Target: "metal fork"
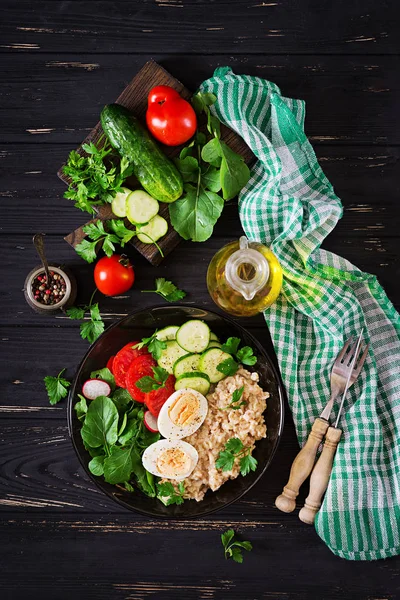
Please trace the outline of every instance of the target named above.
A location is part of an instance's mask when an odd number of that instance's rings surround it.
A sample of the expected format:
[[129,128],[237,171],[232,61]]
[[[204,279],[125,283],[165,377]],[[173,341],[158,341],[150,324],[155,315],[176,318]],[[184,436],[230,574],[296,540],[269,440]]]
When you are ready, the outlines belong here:
[[[284,512],[292,512],[295,508],[300,487],[310,474],[313,469],[318,449],[329,427],[329,418],[335,398],[344,392],[349,374],[349,369],[353,367],[352,360],[357,349],[357,342],[352,336],[345,344],[336,359],[331,372],[331,396],[320,416],[315,419],[307,441],[294,460],[291,469],[288,482],[281,493],[276,499],[275,504],[277,508]],[[360,373],[368,353],[369,344],[360,359],[360,347],[353,371],[350,377],[349,386],[353,385]]]

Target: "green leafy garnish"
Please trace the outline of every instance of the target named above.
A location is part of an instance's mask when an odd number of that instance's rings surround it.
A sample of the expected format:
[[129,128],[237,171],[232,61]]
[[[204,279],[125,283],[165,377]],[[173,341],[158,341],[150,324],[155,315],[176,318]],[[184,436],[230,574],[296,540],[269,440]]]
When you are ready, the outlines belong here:
[[231,357],[226,359],[216,366],[217,370],[224,374],[226,376],[230,376],[234,375],[237,371],[239,366],[237,362]]
[[248,541],[239,541],[234,539],[235,533],[233,529],[229,529],[221,535],[221,539],[224,550],[225,558],[227,559],[232,558],[235,562],[242,563],[243,561],[242,549],[248,551],[252,551],[252,544]]
[[103,396],[99,396],[90,403],[81,432],[82,437],[85,443],[92,448],[104,446],[107,454],[109,446],[115,444],[118,438],[118,412],[116,406],[109,397]]
[[253,366],[257,361],[257,359],[252,348],[249,346],[245,346],[239,349],[240,339],[236,337],[229,337],[226,342],[222,345],[221,350],[235,356],[237,360],[241,363],[249,366]]
[[222,345],[221,350],[225,352],[230,354],[235,355],[237,351],[240,344],[240,338],[234,337],[229,337],[226,342]]
[[66,369],[64,367],[56,377],[52,376],[45,376],[44,381],[50,404],[53,405],[57,404],[61,399],[66,397],[68,392],[67,388],[71,385],[69,381],[62,377],[62,375]]
[[75,404],[74,408],[76,412],[78,420],[84,420],[85,417],[88,409],[87,402],[86,398],[78,393],[78,397],[80,398],[80,401]]
[[246,476],[251,471],[255,471],[257,467],[257,460],[251,456],[251,448],[244,446],[242,441],[238,438],[232,438],[227,441],[223,450],[219,454],[215,463],[215,466],[223,471],[231,471],[234,465],[236,459],[239,459],[240,469],[241,476]]
[[88,154],[83,156],[72,150],[62,171],[72,180],[64,196],[75,201],[75,207],[90,213],[94,213],[94,207],[103,204],[112,202],[116,193],[122,191],[123,182],[132,174],[133,170],[126,157],[122,157],[118,165],[113,165],[110,160],[104,160],[114,151],[107,141],[102,144],[104,138],[100,138],[98,147],[91,143],[82,145],[82,149]]
[[170,281],[163,278],[157,278],[155,281],[156,289],[152,290],[142,290],[143,293],[155,293],[159,295],[169,302],[174,302],[180,300],[186,296],[186,292],[180,289],[174,284]]
[[141,378],[137,381],[135,385],[142,391],[146,393],[155,390],[165,387],[165,384],[170,374],[162,367],[157,366],[152,368],[154,376],[145,376]]
[[97,255],[97,250],[102,249],[109,258],[115,251],[115,244],[119,244],[122,247],[136,235],[136,230],[131,230],[127,228],[122,220],[112,220],[104,222],[100,219],[98,219],[84,226],[83,230],[88,239],[85,239],[76,246],[75,249],[79,256],[89,263],[95,262]]
[[166,342],[158,339],[156,335],[157,331],[154,334],[147,338],[142,338],[141,342],[132,347],[135,348],[140,349],[146,346],[152,355],[154,359],[158,361],[161,356],[163,350],[167,348]]
[[170,482],[163,482],[157,484],[157,497],[167,506],[174,504],[179,505],[183,503],[184,501],[183,495],[185,490],[184,484],[182,481],[177,484],[177,488]]
[[92,304],[92,302],[96,289],[93,293],[88,305],[83,307],[71,307],[66,310],[66,314],[73,320],[83,320],[87,311],[90,314],[89,319],[84,321],[80,326],[80,334],[83,339],[87,339],[92,344],[103,332],[105,328],[104,323],[100,314],[98,303]]
[[[114,391],[115,387],[115,380],[114,376],[111,371],[107,368],[103,368],[98,370],[90,372],[90,379],[99,379],[103,381],[104,381],[110,385],[111,391]],[[127,390],[122,390],[125,391]]]
[[242,400],[242,396],[244,391],[244,386],[242,386],[234,391],[232,395],[232,399],[230,403],[225,407],[220,410],[224,410],[231,409],[233,410],[237,410],[239,409],[247,403]]

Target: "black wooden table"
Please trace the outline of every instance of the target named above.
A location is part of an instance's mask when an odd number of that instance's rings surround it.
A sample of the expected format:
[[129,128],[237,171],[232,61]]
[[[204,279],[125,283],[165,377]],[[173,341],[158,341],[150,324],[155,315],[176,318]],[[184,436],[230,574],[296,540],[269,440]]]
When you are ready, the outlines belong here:
[[[124,510],[101,494],[82,472],[68,437],[65,402],[50,408],[43,386],[43,377],[66,367],[70,378],[88,345],[79,338],[78,325],[64,317],[38,317],[26,305],[21,291],[25,275],[38,262],[31,244],[32,233],[44,230],[50,258],[70,265],[79,279],[79,301],[86,302],[93,288],[92,271],[63,240],[63,236],[81,224],[83,215],[62,197],[64,187],[55,174],[59,166],[96,123],[102,106],[114,99],[145,61],[153,57],[192,90],[218,66],[229,65],[237,72],[253,74],[274,80],[287,96],[304,98],[307,103],[306,131],[345,208],[344,217],[324,245],[378,277],[396,307],[400,308],[399,227],[399,30],[394,1],[260,0],[153,0],[105,1],[9,0],[1,3],[1,200],[1,402],[1,598],[5,600],[36,599],[205,599],[394,599],[400,597],[400,557],[368,564],[347,562],[334,556],[310,527],[274,508],[274,499],[282,487],[298,447],[289,413],[274,463],[258,485],[242,501],[224,511],[198,521],[158,522]],[[242,233],[235,202],[228,204],[211,240],[203,244],[184,243],[156,269],[131,250],[138,278],[134,290],[117,299],[100,298],[103,317],[109,323],[136,308],[153,305],[158,299],[139,293],[162,275],[189,291],[188,302],[213,308],[204,283],[207,265],[216,250]],[[219,535],[230,525],[255,545],[242,566],[224,560]],[[261,317],[245,322],[262,342],[268,333]]]

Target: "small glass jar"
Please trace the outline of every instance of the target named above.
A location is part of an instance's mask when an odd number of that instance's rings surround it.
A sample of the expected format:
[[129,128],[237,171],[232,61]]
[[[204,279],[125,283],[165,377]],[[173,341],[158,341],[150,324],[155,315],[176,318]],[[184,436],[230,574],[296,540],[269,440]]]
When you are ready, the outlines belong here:
[[64,280],[65,284],[65,292],[61,300],[53,304],[46,304],[37,300],[34,293],[33,284],[37,277],[46,274],[42,265],[41,265],[31,271],[26,278],[24,286],[24,295],[27,302],[30,307],[37,312],[43,314],[53,314],[70,306],[74,303],[76,296],[77,289],[75,277],[73,275],[68,269],[57,267],[53,265],[49,265],[49,271],[61,276]]

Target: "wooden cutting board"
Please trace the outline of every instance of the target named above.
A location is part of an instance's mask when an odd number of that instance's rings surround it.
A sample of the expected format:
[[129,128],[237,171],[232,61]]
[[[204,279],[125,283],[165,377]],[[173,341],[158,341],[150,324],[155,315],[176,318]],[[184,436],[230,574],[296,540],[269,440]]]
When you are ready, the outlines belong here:
[[[148,61],[114,102],[127,108],[144,123],[147,106],[147,97],[150,90],[157,85],[167,85],[178,91],[185,99],[190,100],[192,93],[185,86],[154,61]],[[241,137],[226,127],[221,127],[221,138],[237,153],[243,156],[247,164],[254,160],[254,155]],[[173,228],[170,222],[168,204],[160,203],[160,209],[159,214],[167,220],[169,227],[167,233],[158,243],[166,257],[179,243],[182,239]],[[129,242],[153,265],[159,265],[163,258],[154,244],[144,244],[135,237]],[[83,230],[84,224],[64,238],[73,248],[85,238]],[[88,135],[82,144],[92,142],[96,144],[103,132],[101,125],[99,122]],[[110,205],[104,205],[98,208],[96,219],[91,220],[116,218],[112,213]],[[172,147],[162,146],[164,153],[171,158],[178,156],[182,147]],[[132,177],[126,180],[127,187],[133,189],[138,188],[138,181]],[[57,173],[60,179],[69,185],[70,180],[63,172],[63,164]],[[81,146],[76,150],[81,154],[86,154]],[[126,224],[129,228],[130,224],[126,219]]]

